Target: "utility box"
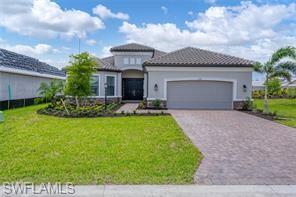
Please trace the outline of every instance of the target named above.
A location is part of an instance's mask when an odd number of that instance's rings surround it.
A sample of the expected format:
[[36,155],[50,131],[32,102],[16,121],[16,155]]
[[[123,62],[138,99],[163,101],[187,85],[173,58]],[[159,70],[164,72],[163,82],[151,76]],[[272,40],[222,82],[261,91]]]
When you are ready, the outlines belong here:
[[2,111],[0,111],[0,123],[3,122],[4,122],[4,115]]

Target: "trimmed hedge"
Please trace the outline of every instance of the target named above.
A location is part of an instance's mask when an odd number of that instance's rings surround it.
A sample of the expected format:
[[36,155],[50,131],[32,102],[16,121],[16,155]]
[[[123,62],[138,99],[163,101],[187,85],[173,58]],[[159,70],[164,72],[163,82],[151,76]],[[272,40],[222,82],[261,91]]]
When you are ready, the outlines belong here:
[[51,115],[61,117],[95,117],[104,116],[112,114],[121,107],[121,104],[117,103],[110,103],[112,104],[107,104],[106,111],[105,109],[105,105],[101,104],[94,105],[88,106],[83,106],[78,109],[74,106],[71,105],[66,107],[69,112],[69,114],[68,114],[63,105],[60,104],[56,106],[52,106],[51,104],[44,108],[38,110],[37,112],[38,114]]
[[[269,98],[296,98],[296,88],[286,88],[279,90],[279,91],[269,95]],[[263,99],[264,97],[265,91],[263,90],[253,90],[252,94],[252,98],[257,99]]]

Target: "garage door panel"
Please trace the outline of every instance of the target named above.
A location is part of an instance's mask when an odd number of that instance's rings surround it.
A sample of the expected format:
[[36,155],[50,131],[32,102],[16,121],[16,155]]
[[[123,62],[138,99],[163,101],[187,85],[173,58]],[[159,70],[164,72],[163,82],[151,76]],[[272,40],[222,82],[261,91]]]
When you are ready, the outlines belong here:
[[167,87],[167,104],[168,108],[193,109],[232,109],[232,82],[204,81],[176,81],[174,82],[168,82]]

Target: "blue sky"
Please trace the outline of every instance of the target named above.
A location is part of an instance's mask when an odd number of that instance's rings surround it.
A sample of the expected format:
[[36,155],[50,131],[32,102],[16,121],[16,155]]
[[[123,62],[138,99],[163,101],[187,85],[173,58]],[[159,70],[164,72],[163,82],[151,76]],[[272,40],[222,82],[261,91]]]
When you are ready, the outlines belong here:
[[40,59],[47,62],[56,67],[62,67],[67,64],[69,55],[78,52],[78,40],[81,39],[81,50],[89,52],[99,57],[110,55],[108,51],[109,47],[130,42],[139,42],[166,51],[170,51],[187,46],[199,47],[259,61],[266,61],[271,53],[278,48],[289,45],[296,46],[296,4],[291,0],[275,0],[271,1],[261,0],[254,1],[222,0],[110,0],[95,0],[18,0],[0,0],[0,47]]

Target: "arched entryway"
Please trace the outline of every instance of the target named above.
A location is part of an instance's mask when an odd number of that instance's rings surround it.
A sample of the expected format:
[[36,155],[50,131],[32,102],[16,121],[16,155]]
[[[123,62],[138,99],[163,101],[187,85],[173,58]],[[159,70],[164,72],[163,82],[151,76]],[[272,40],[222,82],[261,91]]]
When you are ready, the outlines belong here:
[[144,75],[143,71],[135,70],[126,70],[122,72],[122,99],[125,100],[143,100],[143,96],[144,90],[143,91],[144,81]]

